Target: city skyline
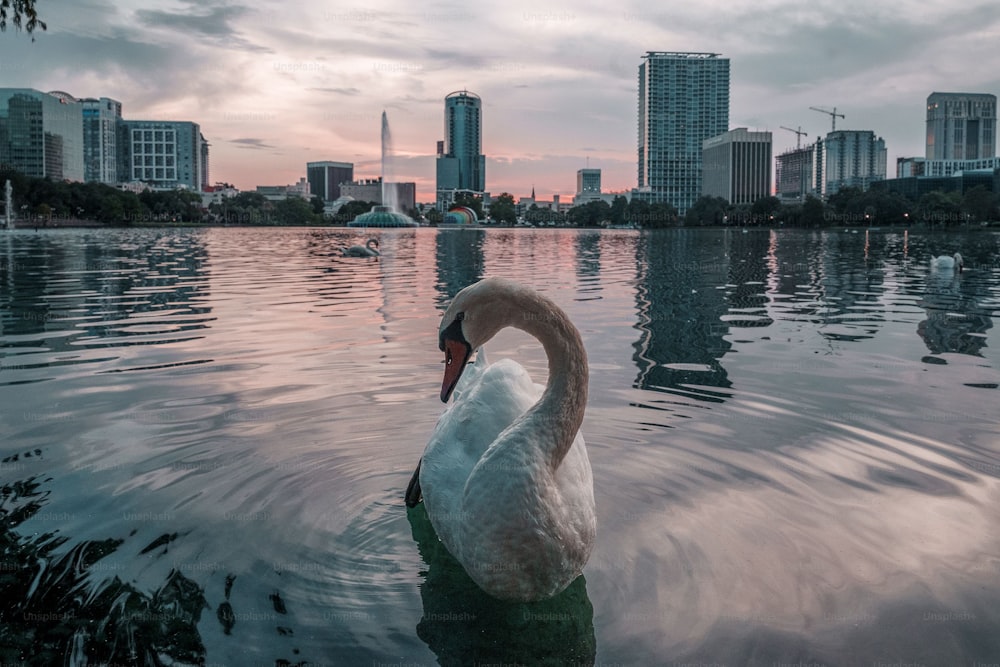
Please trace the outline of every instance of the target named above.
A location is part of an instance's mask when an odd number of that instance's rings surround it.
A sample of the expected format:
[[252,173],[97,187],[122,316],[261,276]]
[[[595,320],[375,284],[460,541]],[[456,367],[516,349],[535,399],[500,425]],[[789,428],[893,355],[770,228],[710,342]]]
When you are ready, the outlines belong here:
[[154,1],[112,4],[48,2],[38,8],[50,28],[31,37],[10,30],[0,36],[0,77],[4,86],[66,91],[78,97],[108,97],[122,102],[124,117],[192,121],[212,144],[212,181],[228,181],[245,190],[264,183],[296,183],[313,160],[353,162],[357,176],[378,176],[380,113],[387,109],[396,145],[396,180],[417,182],[418,201],[434,200],[436,141],[441,139],[441,99],[451,91],[467,89],[481,95],[488,192],[526,196],[534,185],[539,199],[572,195],[578,168],[601,168],[605,190],[628,190],[636,186],[636,70],[646,50],[719,52],[732,65],[729,127],[773,132],[775,156],[795,146],[796,136],[779,126],[802,127],[810,143],[830,130],[830,118],[808,107],[838,107],[838,130],[871,130],[886,140],[890,177],[897,158],[924,155],[926,97],[933,92],[1000,92],[1000,56],[990,47],[1000,32],[1000,18],[989,3],[956,10],[941,3],[886,7],[829,3],[806,8],[783,1],[749,7],[705,6],[649,10],[631,1],[612,11],[593,3],[539,5],[516,1],[500,9],[437,3],[418,10],[397,1],[366,8],[315,3],[250,5]]

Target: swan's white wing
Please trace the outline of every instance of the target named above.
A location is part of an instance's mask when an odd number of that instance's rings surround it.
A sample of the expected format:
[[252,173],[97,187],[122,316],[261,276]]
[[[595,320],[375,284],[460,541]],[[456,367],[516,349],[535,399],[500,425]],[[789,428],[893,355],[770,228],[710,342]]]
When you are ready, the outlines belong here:
[[[420,482],[427,511],[439,536],[453,554],[458,524],[462,522],[462,497],[466,482],[472,470],[497,436],[537,401],[541,389],[532,382],[526,370],[513,360],[506,359],[482,369],[477,360],[463,374],[460,385],[464,384],[462,393],[440,417],[421,460]],[[471,372],[468,382],[465,374]]]

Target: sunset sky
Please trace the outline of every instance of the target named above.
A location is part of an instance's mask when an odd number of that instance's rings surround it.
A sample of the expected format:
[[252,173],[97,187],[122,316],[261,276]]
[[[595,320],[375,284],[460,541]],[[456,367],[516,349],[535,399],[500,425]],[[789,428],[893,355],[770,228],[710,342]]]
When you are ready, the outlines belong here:
[[126,119],[196,121],[211,144],[211,181],[228,181],[240,188],[293,183],[304,175],[307,160],[353,161],[357,177],[378,176],[380,112],[387,111],[394,138],[397,180],[416,181],[419,201],[433,201],[435,142],[443,137],[443,97],[454,90],[467,89],[483,97],[483,140],[489,192],[528,196],[533,185],[540,199],[573,195],[577,168],[601,168],[606,192],[636,186],[637,69],[646,50],[718,52],[731,60],[730,126],[773,131],[775,155],[795,146],[797,137],[779,126],[801,127],[811,139],[830,130],[830,117],[808,107],[838,108],[838,129],[873,130],[887,142],[890,178],[895,175],[895,157],[924,155],[925,100],[932,91],[1000,93],[1000,14],[994,2],[800,2],[769,0],[754,2],[651,3],[647,0],[553,2],[516,0],[502,3],[373,1],[369,3],[286,1],[280,2],[37,0],[37,9],[50,28],[31,37],[10,30],[0,35],[0,86],[64,91],[79,97],[112,97],[122,102]]

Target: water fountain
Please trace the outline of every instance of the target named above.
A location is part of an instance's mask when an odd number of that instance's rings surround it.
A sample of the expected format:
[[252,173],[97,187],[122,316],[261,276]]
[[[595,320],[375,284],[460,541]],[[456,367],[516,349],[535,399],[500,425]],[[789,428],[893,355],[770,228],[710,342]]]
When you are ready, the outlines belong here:
[[359,215],[352,222],[348,223],[348,227],[417,227],[417,223],[407,216],[400,213],[396,210],[397,194],[394,183],[390,183],[391,170],[392,164],[391,159],[392,141],[386,113],[384,110],[381,119],[381,184],[382,204],[374,207],[370,212]]

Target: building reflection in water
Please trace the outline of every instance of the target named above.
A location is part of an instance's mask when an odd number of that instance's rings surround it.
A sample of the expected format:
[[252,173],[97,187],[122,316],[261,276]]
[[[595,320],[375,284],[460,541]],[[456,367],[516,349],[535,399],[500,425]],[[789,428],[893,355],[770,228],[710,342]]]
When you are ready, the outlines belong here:
[[485,264],[483,247],[486,231],[482,229],[439,229],[435,236],[436,250],[435,263],[437,274],[436,289],[438,293],[437,303],[443,310],[461,289],[482,279]]
[[678,229],[670,234],[645,234],[636,246],[636,261],[639,273],[636,290],[639,338],[634,344],[633,360],[639,369],[634,387],[665,392],[705,401],[720,402],[729,396],[727,392],[715,390],[730,387],[730,381],[719,359],[731,348],[725,337],[729,329],[722,319],[729,309],[723,290],[714,288],[727,282],[730,260],[723,245],[724,233],[720,232],[714,243],[705,244],[703,234]]
[[[105,237],[82,234],[69,240],[64,236],[26,235],[7,240],[0,266],[0,334],[26,336],[24,346],[38,345],[38,335],[61,333],[44,339],[46,348],[54,352],[81,351],[93,340],[96,347],[107,348],[111,337],[116,345],[143,344],[153,335],[158,343],[176,342],[202,336],[191,332],[208,327],[212,311],[209,305],[208,252],[201,232],[155,234],[125,232],[109,245]],[[169,313],[169,322],[158,319],[155,312]]]
[[[601,265],[601,231],[581,231],[576,236],[574,240],[576,255],[576,274],[580,279],[596,278],[600,275]],[[593,280],[594,288],[599,288],[599,281]],[[587,291],[587,288],[581,288],[581,291]]]

